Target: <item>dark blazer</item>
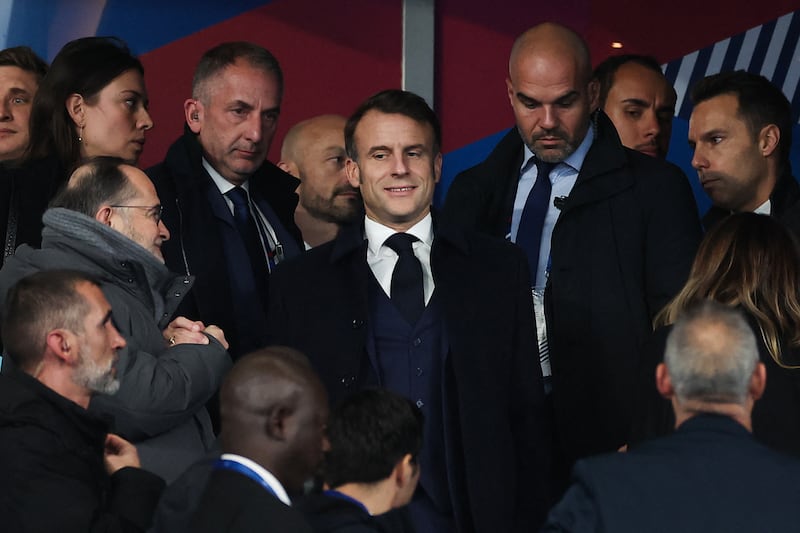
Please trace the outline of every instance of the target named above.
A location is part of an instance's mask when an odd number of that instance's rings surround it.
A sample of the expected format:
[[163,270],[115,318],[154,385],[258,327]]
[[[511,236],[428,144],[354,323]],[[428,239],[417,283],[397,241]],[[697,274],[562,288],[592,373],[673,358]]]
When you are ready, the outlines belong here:
[[361,507],[354,503],[324,494],[311,494],[297,501],[296,508],[306,519],[315,533],[414,533],[414,528],[407,507],[398,508],[379,515],[370,515]]
[[[779,177],[770,196],[771,208],[771,216],[776,219],[794,234],[795,238],[800,239],[800,186],[796,180],[791,174],[791,169],[787,168]],[[731,213],[729,210],[713,206],[703,216],[703,224],[708,231]]]
[[[164,208],[163,221],[171,233],[171,238],[161,246],[166,264],[172,271],[190,273],[197,278],[193,289],[178,312],[191,318],[218,325],[223,329],[230,344],[230,353],[235,357],[264,345],[265,319],[263,311],[257,310],[258,315],[250,326],[239,328],[246,333],[240,335],[234,322],[233,300],[229,282],[231,278],[243,274],[229,271],[223,240],[228,239],[235,255],[233,264],[249,265],[247,252],[236,231],[231,213],[202,164],[202,150],[194,134],[188,131],[171,146],[163,162],[147,170]],[[252,198],[260,199],[259,207],[263,213],[273,211],[284,227],[277,232],[285,231],[290,236],[284,241],[289,256],[299,254],[302,249],[302,239],[292,217],[298,200],[294,191],[299,181],[266,161],[249,180]]]
[[704,533],[710,532],[761,533],[796,531],[800,522],[800,483],[800,461],[772,450],[756,442],[742,425],[725,416],[698,415],[683,423],[674,434],[650,442],[638,449],[580,461],[574,469],[574,482],[562,501],[551,511],[545,531],[593,532]]
[[[551,246],[551,270],[545,294],[545,304],[553,379],[553,398],[559,442],[569,464],[579,457],[614,450],[626,442],[631,419],[632,399],[642,348],[652,330],[651,320],[684,284],[701,237],[701,227],[688,179],[676,166],[622,147],[611,121],[602,112],[596,115],[596,136],[553,231]],[[523,146],[517,130],[510,131],[485,161],[457,176],[446,199],[442,221],[504,237],[513,210]]]
[[[445,418],[444,429],[457,453],[457,464],[447,464],[457,523],[463,524],[463,531],[492,532],[530,531],[541,523],[546,507],[546,487],[549,456],[540,369],[538,361],[527,265],[520,249],[488,237],[438,227],[430,256],[437,297],[442,302],[449,353],[444,364],[443,390],[446,411],[454,415]],[[369,319],[368,286],[372,274],[366,262],[366,244],[361,226],[344,228],[337,239],[277,268],[272,277],[270,319],[271,341],[298,348],[308,356],[325,384],[333,405],[350,392],[379,383],[368,354],[367,333]]]
[[192,520],[190,531],[197,533],[250,533],[262,531],[272,533],[312,533],[311,528],[297,511],[286,505],[257,482],[238,472],[225,470],[215,470],[212,474],[201,499],[199,507]]

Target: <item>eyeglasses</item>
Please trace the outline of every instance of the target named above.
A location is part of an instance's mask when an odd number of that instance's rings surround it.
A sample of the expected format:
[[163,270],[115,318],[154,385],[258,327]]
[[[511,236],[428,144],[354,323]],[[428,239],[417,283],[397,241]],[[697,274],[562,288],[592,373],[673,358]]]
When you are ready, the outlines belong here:
[[161,221],[163,212],[163,206],[160,204],[153,206],[148,206],[126,205],[111,205],[108,207],[117,208],[126,208],[143,209],[148,210],[147,216],[153,219],[157,224]]

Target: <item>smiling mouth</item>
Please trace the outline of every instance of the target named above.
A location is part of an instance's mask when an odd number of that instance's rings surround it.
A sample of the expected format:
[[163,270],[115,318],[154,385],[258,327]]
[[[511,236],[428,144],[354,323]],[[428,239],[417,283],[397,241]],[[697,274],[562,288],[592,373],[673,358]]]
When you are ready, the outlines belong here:
[[385,188],[386,191],[391,192],[409,192],[415,189],[417,187],[415,186],[403,186],[401,187],[389,187]]

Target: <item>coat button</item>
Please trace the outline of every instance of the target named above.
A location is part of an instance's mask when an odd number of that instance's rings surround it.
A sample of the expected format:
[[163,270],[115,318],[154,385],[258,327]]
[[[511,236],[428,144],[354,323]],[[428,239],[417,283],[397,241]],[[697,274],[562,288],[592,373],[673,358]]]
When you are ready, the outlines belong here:
[[417,407],[421,409],[424,405],[424,402],[420,399],[418,399],[415,403]]
[[419,338],[415,338],[412,343],[413,347],[418,347],[422,344],[422,340]]
[[179,297],[181,296],[181,292],[177,291],[174,294],[175,297]]
[[416,368],[416,376],[422,376],[424,372],[423,371],[420,367]]
[[354,329],[358,329],[362,327],[365,321],[357,319],[353,319],[351,325],[353,330]]

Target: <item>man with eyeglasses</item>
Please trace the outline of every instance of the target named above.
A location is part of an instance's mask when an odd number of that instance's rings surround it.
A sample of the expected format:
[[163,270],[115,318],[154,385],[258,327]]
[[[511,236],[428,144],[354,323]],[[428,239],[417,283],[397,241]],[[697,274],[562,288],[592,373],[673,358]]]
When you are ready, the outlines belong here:
[[0,296],[5,295],[16,281],[36,271],[68,268],[90,274],[101,281],[101,287],[113,310],[114,324],[125,339],[127,347],[121,350],[118,371],[120,389],[115,396],[99,396],[92,399],[89,409],[115,417],[114,431],[137,445],[143,468],[156,473],[169,482],[210,449],[214,439],[210,419],[204,405],[220,385],[222,377],[231,364],[224,333],[220,328],[179,317],[169,322],[180,302],[192,286],[193,278],[170,273],[164,264],[160,246],[171,236],[161,219],[161,204],[152,183],[142,171],[117,158],[97,157],[83,164],[73,173],[66,188],[59,193],[43,216],[42,248],[37,250],[25,245],[0,269]]

